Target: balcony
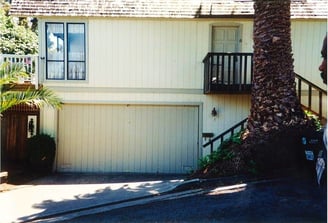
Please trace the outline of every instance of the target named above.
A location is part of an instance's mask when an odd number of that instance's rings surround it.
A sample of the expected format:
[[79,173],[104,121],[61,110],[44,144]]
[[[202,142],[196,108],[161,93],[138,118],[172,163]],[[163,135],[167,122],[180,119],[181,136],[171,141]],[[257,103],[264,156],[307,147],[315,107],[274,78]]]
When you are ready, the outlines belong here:
[[[8,62],[12,65],[13,64],[17,65],[18,64],[22,66],[23,70],[27,75],[27,76],[18,80],[17,86],[15,86],[15,89],[19,90],[28,89],[26,88],[33,86],[36,90],[38,87],[38,82],[39,84],[38,75],[38,56],[36,55],[16,55],[4,54],[0,54],[0,64],[5,63],[3,62]],[[13,67],[9,65],[8,70],[4,71],[10,73],[10,69]]]
[[213,53],[209,52],[203,60],[204,66],[204,94],[243,94],[251,92],[251,83],[253,75],[253,53]]

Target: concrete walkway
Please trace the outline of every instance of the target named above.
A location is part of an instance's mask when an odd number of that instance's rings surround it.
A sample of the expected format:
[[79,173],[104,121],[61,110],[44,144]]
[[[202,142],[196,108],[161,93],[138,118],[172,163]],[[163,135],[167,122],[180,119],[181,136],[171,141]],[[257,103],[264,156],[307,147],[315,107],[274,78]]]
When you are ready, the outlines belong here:
[[33,181],[26,185],[17,186],[12,190],[0,193],[0,207],[1,213],[0,222],[3,223],[15,222],[46,221],[50,222],[59,220],[58,216],[76,215],[79,212],[89,211],[93,209],[111,206],[120,207],[125,207],[121,204],[129,205],[134,204],[136,201],[154,199],[159,195],[163,195],[189,182],[184,181],[182,176],[155,176],[127,175],[115,176],[111,175],[107,176],[73,175],[54,175]]

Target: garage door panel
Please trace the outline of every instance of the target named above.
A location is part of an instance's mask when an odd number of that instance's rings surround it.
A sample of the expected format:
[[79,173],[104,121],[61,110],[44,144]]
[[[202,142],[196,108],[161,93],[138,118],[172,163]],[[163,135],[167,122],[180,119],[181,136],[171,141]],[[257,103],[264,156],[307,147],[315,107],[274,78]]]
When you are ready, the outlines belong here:
[[58,158],[57,167],[58,171],[69,172],[118,172],[163,173],[185,173],[187,167],[193,168],[197,168],[198,152],[198,106],[171,106],[149,105],[80,105],[66,104],[59,114],[59,129]]

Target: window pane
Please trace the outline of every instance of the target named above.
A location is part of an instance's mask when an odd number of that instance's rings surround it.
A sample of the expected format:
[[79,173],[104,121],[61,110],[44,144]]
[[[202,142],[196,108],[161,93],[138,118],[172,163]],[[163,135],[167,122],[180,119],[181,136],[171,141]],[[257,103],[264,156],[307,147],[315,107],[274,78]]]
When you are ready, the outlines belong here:
[[64,79],[64,63],[62,62],[52,62],[48,61],[47,64],[47,79]]
[[68,40],[67,47],[68,53],[67,51],[68,57],[68,79],[75,80],[85,80],[85,28],[84,24],[67,24],[67,36]]
[[68,79],[71,80],[85,80],[85,63],[83,62],[69,62],[68,65],[69,69],[68,74]]
[[84,23],[51,23],[46,23],[46,79],[66,80],[86,80],[86,64],[85,27]]
[[84,24],[68,24],[68,60],[71,61],[84,61],[85,53],[85,37]]
[[62,23],[46,23],[46,44],[47,46],[46,51],[47,49],[46,56],[46,64],[47,68],[46,77],[48,79],[64,79],[64,57],[65,53],[64,30],[64,24]]
[[63,24],[49,23],[47,23],[46,26],[47,40],[46,38],[47,48],[47,60],[64,60],[64,28]]

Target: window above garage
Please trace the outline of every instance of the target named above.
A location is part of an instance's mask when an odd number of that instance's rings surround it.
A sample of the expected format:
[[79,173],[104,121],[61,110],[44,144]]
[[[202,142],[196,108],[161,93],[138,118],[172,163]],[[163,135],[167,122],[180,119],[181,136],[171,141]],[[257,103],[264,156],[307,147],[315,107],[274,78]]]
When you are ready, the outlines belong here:
[[45,23],[46,35],[46,80],[86,80],[86,52],[85,29],[85,23],[80,23],[49,22]]

